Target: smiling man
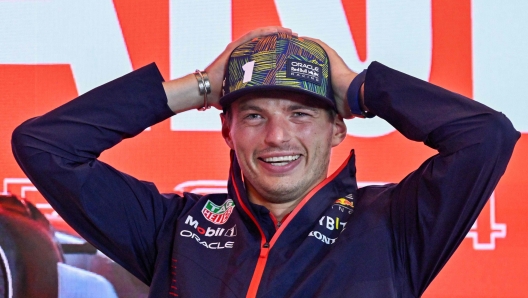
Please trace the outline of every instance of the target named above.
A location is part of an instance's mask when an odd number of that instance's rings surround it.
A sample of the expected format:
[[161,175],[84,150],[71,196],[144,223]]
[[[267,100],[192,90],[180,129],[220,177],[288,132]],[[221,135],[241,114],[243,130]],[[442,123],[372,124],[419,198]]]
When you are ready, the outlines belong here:
[[[28,120],[15,130],[12,143],[15,156],[23,170],[61,216],[86,239],[150,286],[150,297],[419,297],[449,259],[468,231],[504,172],[519,134],[504,115],[472,100],[391,69],[375,61],[359,75],[350,70],[336,52],[321,41],[298,37],[287,28],[269,27],[255,30],[234,42],[206,69],[165,83],[155,66],[150,65],[95,89],[43,116]],[[160,194],[152,183],[140,181],[97,160],[101,152],[173,115],[193,109],[205,109],[212,105],[222,110],[222,134],[232,151],[227,194]],[[356,188],[354,151],[335,173],[327,175],[331,148],[340,144],[347,134],[344,118],[384,118],[408,139],[422,142],[439,151],[400,182],[383,186]]]
[[313,104],[308,95],[284,92],[262,92],[245,96],[235,101],[230,108],[228,119],[223,114],[223,135],[229,147],[235,151],[245,179],[246,191],[251,202],[267,207],[274,219],[280,222],[286,214],[290,212],[308,192],[327,177],[331,148],[341,143],[346,134],[346,127],[343,121],[328,109]]

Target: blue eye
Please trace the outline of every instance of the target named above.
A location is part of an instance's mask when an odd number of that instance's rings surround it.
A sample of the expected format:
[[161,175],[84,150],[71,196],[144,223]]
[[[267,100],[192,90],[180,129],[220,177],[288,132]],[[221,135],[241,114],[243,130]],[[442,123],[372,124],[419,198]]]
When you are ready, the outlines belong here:
[[246,116],[246,119],[258,119],[262,118],[261,115],[257,114],[250,114]]
[[308,116],[308,114],[301,112],[295,112],[294,111],[293,116],[297,117]]

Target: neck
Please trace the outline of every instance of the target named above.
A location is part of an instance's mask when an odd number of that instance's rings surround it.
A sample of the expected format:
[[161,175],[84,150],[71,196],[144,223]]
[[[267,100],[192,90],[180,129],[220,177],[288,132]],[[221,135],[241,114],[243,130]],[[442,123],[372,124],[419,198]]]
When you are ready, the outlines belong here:
[[304,197],[304,195],[292,200],[285,202],[274,202],[263,196],[259,193],[257,191],[250,183],[246,183],[246,188],[248,196],[249,201],[253,203],[266,207],[275,218],[279,222],[281,222],[285,216],[291,212],[300,202]]

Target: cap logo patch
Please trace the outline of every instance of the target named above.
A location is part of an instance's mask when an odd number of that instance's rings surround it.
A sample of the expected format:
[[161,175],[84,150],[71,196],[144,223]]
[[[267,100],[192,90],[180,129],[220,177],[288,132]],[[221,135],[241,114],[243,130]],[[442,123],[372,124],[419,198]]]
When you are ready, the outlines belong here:
[[295,79],[302,80],[314,83],[321,86],[322,78],[322,71],[321,67],[315,64],[309,62],[291,59],[287,59],[287,66],[286,77]]
[[242,66],[242,68],[244,71],[244,75],[242,83],[246,83],[251,81],[254,67],[255,61],[249,61]]

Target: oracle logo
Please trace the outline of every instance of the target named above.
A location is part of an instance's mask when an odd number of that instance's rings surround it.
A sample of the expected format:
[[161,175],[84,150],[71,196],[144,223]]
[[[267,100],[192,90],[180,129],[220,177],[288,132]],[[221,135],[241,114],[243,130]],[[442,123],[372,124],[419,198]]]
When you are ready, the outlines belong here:
[[311,64],[304,63],[292,61],[292,66],[297,66],[305,68],[312,70],[318,71],[319,69],[319,67],[311,65]]

